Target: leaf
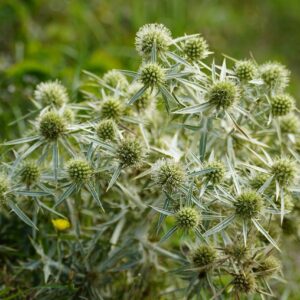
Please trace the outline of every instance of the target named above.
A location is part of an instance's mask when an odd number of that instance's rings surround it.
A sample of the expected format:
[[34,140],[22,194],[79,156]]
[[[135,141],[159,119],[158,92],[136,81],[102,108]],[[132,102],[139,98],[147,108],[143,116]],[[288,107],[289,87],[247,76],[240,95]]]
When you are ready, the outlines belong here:
[[270,185],[274,178],[274,175],[271,176],[271,177],[267,179],[265,183],[256,191],[261,194],[264,193],[264,192]]
[[30,136],[32,137],[27,137],[14,140],[13,140],[3,143],[3,145],[14,145],[26,143],[38,140],[41,137],[39,136]]
[[106,190],[107,191],[114,185],[120,175],[122,170],[122,166],[120,165],[118,165],[114,172],[112,177]]
[[65,219],[65,216],[57,212],[51,208],[47,206],[47,205],[40,201],[37,201],[38,205],[48,211],[64,219]]
[[128,102],[128,103],[126,104],[131,105],[137,101],[145,92],[147,90],[148,86],[144,86],[136,92],[131,98]]
[[90,192],[92,195],[94,199],[97,203],[99,207],[103,210],[103,212],[105,211],[101,202],[99,195],[92,184],[91,183],[87,183],[87,187]]
[[214,168],[207,168],[209,169],[205,169],[193,172],[188,175],[193,177],[197,176],[202,176],[210,173],[216,169]]
[[28,216],[19,208],[17,204],[13,203],[12,201],[8,201],[8,205],[17,216],[25,223],[36,230],[38,230],[38,228],[36,226]]
[[57,181],[58,173],[59,156],[58,142],[56,140],[53,145],[53,161],[54,177],[55,181]]
[[177,102],[178,104],[178,101],[168,90],[165,86],[161,85],[160,84],[159,89],[160,91],[167,102],[170,102],[168,101],[175,103]]
[[221,222],[212,228],[205,232],[204,236],[208,237],[209,236],[217,233],[223,230],[230,225],[233,220],[235,219],[235,215],[232,215],[226,218]]
[[32,191],[20,190],[16,190],[12,192],[14,192],[14,194],[18,194],[18,195],[34,197],[48,196],[49,194],[48,192],[42,191]]
[[54,207],[55,207],[59,206],[62,202],[74,192],[76,188],[76,183],[73,183],[69,185],[69,186],[61,196],[55,204]]
[[167,216],[173,215],[173,213],[165,209],[156,207],[150,205],[148,206],[160,213]]
[[262,233],[265,237],[277,250],[281,252],[281,251],[277,245],[276,243],[265,229],[261,226],[257,220],[253,219],[252,220],[252,221],[255,226],[258,230],[258,231]]
[[238,181],[237,178],[234,167],[232,165],[228,156],[226,156],[227,163],[229,167],[230,172],[234,183],[234,185],[238,194],[242,193],[241,192],[241,189]]
[[190,106],[173,112],[173,114],[193,114],[202,112],[208,110],[212,105],[211,103],[207,102],[193,106]]
[[163,236],[159,242],[159,243],[163,243],[165,241],[173,235],[177,229],[177,226],[176,225],[174,226]]

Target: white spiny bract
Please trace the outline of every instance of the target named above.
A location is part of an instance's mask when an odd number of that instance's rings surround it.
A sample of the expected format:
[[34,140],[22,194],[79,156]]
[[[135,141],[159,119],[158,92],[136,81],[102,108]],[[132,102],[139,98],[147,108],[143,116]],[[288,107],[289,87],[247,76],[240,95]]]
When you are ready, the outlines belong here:
[[[85,72],[83,88],[84,101],[75,104],[67,103],[66,89],[57,82],[39,84],[33,96],[42,107],[28,124],[28,130],[20,139],[4,143],[12,148],[2,166],[0,180],[0,195],[1,209],[4,213],[13,212],[23,221],[34,229],[31,241],[42,261],[34,266],[50,285],[59,285],[61,291],[69,290],[67,298],[104,299],[158,299],[163,295],[164,299],[210,299],[218,295],[224,299],[241,298],[243,294],[279,296],[276,286],[272,292],[267,283],[280,275],[277,253],[287,232],[298,238],[299,198],[299,162],[300,158],[299,117],[295,101],[288,93],[289,71],[280,63],[264,63],[260,66],[251,59],[231,60],[225,57],[219,66],[220,58],[207,57],[209,45],[198,34],[172,38],[169,30],[164,25],[150,24],[142,27],[136,35],[136,48],[143,59],[136,71],[108,71],[103,77]],[[50,224],[59,217],[61,223],[68,224],[60,236]],[[38,297],[48,299],[47,289],[42,289]],[[45,286],[41,277],[37,285]],[[175,273],[165,271],[179,268]],[[128,291],[136,292],[131,297]]]

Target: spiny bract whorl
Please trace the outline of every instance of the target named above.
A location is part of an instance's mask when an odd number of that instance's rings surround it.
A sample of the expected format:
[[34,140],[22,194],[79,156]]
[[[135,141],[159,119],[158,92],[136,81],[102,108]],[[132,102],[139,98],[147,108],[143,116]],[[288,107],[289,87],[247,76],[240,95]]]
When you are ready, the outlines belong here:
[[155,63],[149,63],[141,67],[140,74],[140,80],[145,86],[154,87],[154,86],[163,84],[165,81],[165,72],[163,68],[159,65]]
[[181,164],[171,161],[159,161],[155,167],[154,175],[154,179],[164,190],[169,191],[173,191],[177,189],[184,183],[186,179],[186,175],[184,170]]
[[213,268],[212,267],[213,263],[215,262],[217,257],[217,253],[215,249],[210,246],[206,245],[201,245],[194,251],[192,253],[191,257],[194,267],[200,268],[202,267],[206,267],[207,265],[207,269]]
[[98,137],[103,140],[113,140],[115,137],[115,128],[116,126],[114,121],[109,119],[108,120],[104,120],[99,123],[96,128],[96,132]]
[[257,68],[255,64],[250,60],[243,60],[235,63],[234,70],[236,75],[241,82],[244,82],[252,80],[256,77],[257,73]]
[[117,149],[116,156],[120,163],[123,167],[130,166],[132,166],[140,163],[142,159],[143,153],[142,147],[138,141],[129,139],[124,139],[119,145]]
[[105,100],[101,108],[101,117],[104,119],[112,119],[117,120],[123,115],[124,109],[121,102],[118,100],[114,98],[110,98],[106,100]]
[[288,186],[294,181],[296,174],[296,170],[294,162],[288,159],[282,158],[284,159],[279,159],[274,162],[271,168],[271,172],[274,176],[278,183],[282,186]]
[[256,192],[251,190],[249,190],[242,193],[239,196],[238,195],[234,204],[236,215],[240,217],[245,219],[249,219],[257,216],[260,212],[263,207],[263,200],[261,196]]
[[286,94],[283,94],[275,96],[271,99],[271,108],[273,116],[282,116],[286,115],[291,112],[294,108],[294,104],[295,102],[293,98],[290,95]]
[[27,185],[30,185],[39,181],[41,173],[40,169],[37,163],[33,161],[28,161],[24,163],[20,172],[21,180],[21,181]]
[[206,169],[212,169],[210,172],[205,175],[208,181],[215,185],[219,184],[224,178],[225,174],[225,167],[223,163],[219,161],[211,161],[213,162],[208,162],[205,166]]
[[232,283],[236,292],[240,293],[244,293],[248,294],[254,292],[256,287],[256,281],[255,276],[251,273],[239,273],[234,275],[234,278]]
[[66,131],[66,125],[65,121],[58,113],[51,111],[42,115],[40,120],[39,127],[41,135],[45,138],[49,140],[55,140]]
[[171,33],[169,29],[162,24],[158,24],[154,23],[152,24],[147,24],[141,27],[136,35],[135,41],[136,49],[141,56],[146,57],[150,57],[151,53],[154,46],[155,45],[157,53],[160,54],[168,50],[169,46],[172,41]]
[[44,105],[53,105],[57,107],[60,107],[67,102],[68,102],[68,96],[66,88],[58,81],[50,81],[48,82],[43,82],[37,85],[37,86],[34,92],[34,99],[38,102],[43,104]]
[[104,74],[103,79],[104,83],[114,88],[115,89],[125,90],[128,86],[128,82],[125,76],[120,72],[116,70],[110,70]]
[[202,37],[194,37],[196,38],[191,38],[186,41],[183,46],[183,50],[188,60],[193,61],[198,61],[203,59],[207,57],[209,52],[208,51],[208,46],[206,40]]
[[239,91],[236,85],[232,82],[227,80],[228,81],[220,81],[213,84],[207,92],[207,100],[212,104],[218,109],[227,109],[229,108],[238,100],[239,96]]
[[261,77],[263,80],[268,89],[272,89],[276,91],[281,91],[288,85],[289,81],[290,71],[283,65],[279,63],[275,62],[270,62],[260,66],[260,71]]
[[199,212],[195,209],[191,207],[183,207],[185,208],[181,208],[175,215],[176,221],[176,225],[177,225],[179,229],[187,230],[194,229],[200,224],[201,218],[200,212]]
[[78,183],[86,182],[90,179],[93,174],[93,172],[92,168],[89,163],[89,162],[84,159],[73,159],[67,163],[67,171],[70,179],[75,182]]

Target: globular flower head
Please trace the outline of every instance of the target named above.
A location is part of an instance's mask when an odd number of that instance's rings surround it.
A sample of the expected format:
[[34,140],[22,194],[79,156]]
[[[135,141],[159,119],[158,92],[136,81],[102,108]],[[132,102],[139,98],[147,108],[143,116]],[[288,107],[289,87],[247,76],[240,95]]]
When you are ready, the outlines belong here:
[[120,101],[114,98],[110,98],[106,100],[105,100],[101,108],[101,117],[105,119],[111,119],[118,120],[122,115],[124,111],[123,107]]
[[9,190],[9,182],[7,178],[6,178],[4,174],[0,174],[0,207],[4,205],[5,205],[7,197],[6,194]]
[[22,182],[29,186],[30,185],[37,182],[40,178],[41,172],[39,167],[37,163],[33,161],[28,161],[23,164],[20,174]]
[[53,219],[52,222],[54,228],[58,231],[64,231],[70,228],[71,225],[69,221],[65,219],[59,218],[57,219]]
[[140,81],[146,86],[152,87],[163,84],[165,81],[165,72],[164,70],[159,64],[155,63],[148,63],[144,65],[143,65],[140,71]]
[[67,166],[67,170],[69,177],[73,182],[78,183],[83,183],[88,181],[92,177],[93,173],[93,172],[92,168],[88,161],[84,159],[73,159],[68,162]]
[[55,140],[60,136],[66,131],[66,124],[64,118],[62,117],[57,113],[53,111],[51,111],[42,115],[40,119],[39,127],[41,135],[45,138],[49,140]]
[[258,270],[260,276],[267,277],[273,276],[274,275],[279,271],[281,267],[281,263],[280,262],[275,256],[271,255],[270,255],[262,261],[257,269],[257,272]]
[[99,123],[96,128],[96,132],[98,137],[103,140],[113,140],[115,137],[115,128],[116,126],[114,121],[109,119],[108,120],[104,120]]
[[252,80],[256,77],[257,73],[257,68],[255,64],[250,60],[243,60],[235,63],[234,70],[236,75],[241,82],[246,82]]
[[62,115],[65,120],[69,123],[73,123],[75,119],[75,115],[72,109],[68,108],[65,108],[63,111]]
[[233,284],[235,290],[240,293],[244,293],[248,294],[254,292],[256,287],[256,281],[255,276],[251,273],[237,273],[239,274],[235,274],[234,277],[232,284]]
[[183,48],[184,53],[186,56],[188,60],[193,61],[195,62],[203,59],[207,57],[209,52],[208,51],[208,46],[206,40],[202,37],[195,37],[189,39],[184,43]]
[[208,245],[200,245],[197,249],[192,252],[191,259],[194,266],[194,267],[199,268],[207,267],[204,269],[208,270],[212,268],[213,264],[216,260],[217,256],[217,254],[216,250],[212,247]]
[[66,88],[58,81],[50,81],[48,82],[43,82],[37,85],[37,86],[34,92],[34,99],[38,102],[43,104],[44,105],[53,105],[57,107],[60,107],[67,102],[68,102],[68,96]]
[[156,183],[160,185],[164,190],[169,191],[173,191],[180,187],[185,181],[186,179],[186,174],[181,164],[178,163],[173,161],[159,161],[154,167],[154,173],[153,177]]
[[281,91],[288,85],[289,81],[290,71],[283,65],[279,63],[275,62],[271,62],[264,64],[260,67],[260,71],[261,77],[263,80],[268,89],[274,90],[277,91]]
[[169,29],[162,24],[158,24],[154,23],[152,24],[146,24],[140,28],[136,35],[135,41],[136,49],[142,57],[149,57],[151,53],[154,46],[155,45],[158,54],[162,53],[168,50],[169,46],[172,41],[171,33]]
[[116,70],[110,70],[104,74],[103,79],[104,83],[110,86],[115,89],[117,88],[118,89],[123,90],[127,88],[128,86],[128,82],[125,76],[120,72]]
[[225,167],[223,163],[219,161],[211,161],[213,162],[208,162],[205,167],[207,169],[211,169],[213,170],[205,175],[208,181],[215,185],[219,184],[224,179],[225,173]]
[[299,119],[296,115],[292,114],[285,116],[280,119],[280,127],[282,132],[284,133],[288,133],[295,134],[299,132],[300,127],[300,123]]
[[195,209],[191,207],[184,207],[177,211],[177,212],[175,215],[176,221],[176,225],[177,225],[179,229],[187,230],[191,230],[194,229],[200,224],[201,220],[201,216],[199,212]]
[[275,95],[271,100],[271,108],[273,116],[282,116],[286,115],[291,112],[294,108],[294,104],[295,102],[293,98],[290,95],[286,94]]
[[224,110],[229,108],[238,100],[239,96],[239,91],[236,85],[232,82],[227,80],[228,81],[220,81],[213,84],[210,88],[207,93],[207,100],[212,104],[218,109],[224,109]]
[[238,196],[237,197],[235,202],[234,203],[235,211],[236,215],[244,219],[249,219],[257,216],[260,212],[263,207],[263,200],[261,196],[256,192],[251,190],[249,190],[242,193]]
[[224,253],[233,259],[238,262],[248,259],[249,255],[249,249],[244,244],[240,243],[234,243],[226,246],[224,250]]
[[122,140],[117,149],[116,156],[120,163],[122,167],[133,166],[138,164],[141,162],[143,155],[143,150],[141,145],[137,140],[125,139],[123,140]]
[[278,183],[282,186],[287,186],[291,184],[294,180],[296,175],[296,168],[294,162],[288,159],[283,158],[275,161],[271,167],[271,172],[274,176]]

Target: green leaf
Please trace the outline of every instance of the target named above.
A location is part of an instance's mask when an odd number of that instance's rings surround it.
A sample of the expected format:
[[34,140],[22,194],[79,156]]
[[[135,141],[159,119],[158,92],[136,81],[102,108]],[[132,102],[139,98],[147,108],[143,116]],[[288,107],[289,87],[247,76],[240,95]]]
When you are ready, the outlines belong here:
[[42,191],[34,191],[18,190],[14,190],[13,193],[16,194],[24,196],[34,197],[49,196],[49,193]]
[[59,206],[62,202],[74,192],[76,188],[76,183],[73,183],[68,186],[68,187],[65,191],[57,201],[54,206],[55,207]]
[[122,166],[120,165],[118,165],[114,172],[112,177],[110,181],[106,191],[108,191],[115,183],[120,175],[122,170]]
[[223,230],[229,226],[233,221],[235,219],[235,215],[232,215],[226,218],[221,222],[212,228],[205,232],[204,236],[207,237],[211,235],[215,234]]
[[186,107],[182,109],[178,110],[172,113],[177,114],[193,114],[202,112],[207,110],[212,107],[212,104],[208,102],[207,102],[193,106]]
[[26,143],[38,140],[41,137],[39,136],[30,136],[32,137],[27,137],[14,140],[3,143],[3,145],[14,145]]
[[136,92],[131,98],[128,102],[128,103],[126,104],[131,105],[137,101],[145,92],[147,90],[148,86],[144,86]]
[[174,226],[163,236],[159,242],[160,243],[162,243],[172,236],[176,231],[177,230],[177,226],[176,225]]
[[90,192],[92,195],[94,199],[98,205],[103,211],[104,212],[105,210],[104,209],[101,201],[99,195],[92,184],[91,183],[87,183],[87,187]]

